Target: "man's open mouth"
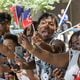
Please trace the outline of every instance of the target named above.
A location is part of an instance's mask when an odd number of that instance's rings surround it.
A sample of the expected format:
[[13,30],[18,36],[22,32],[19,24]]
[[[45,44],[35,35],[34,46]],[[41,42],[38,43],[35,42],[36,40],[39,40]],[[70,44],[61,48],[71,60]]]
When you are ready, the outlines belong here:
[[42,35],[47,36],[48,35],[48,31],[42,31]]

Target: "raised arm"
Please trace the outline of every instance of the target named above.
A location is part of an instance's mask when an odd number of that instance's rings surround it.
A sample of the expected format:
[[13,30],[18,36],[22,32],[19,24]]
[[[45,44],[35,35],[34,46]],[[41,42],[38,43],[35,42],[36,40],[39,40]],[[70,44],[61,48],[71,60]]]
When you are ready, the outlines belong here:
[[54,65],[54,64],[58,67],[63,67],[67,64],[65,63],[69,63],[68,62],[69,58],[68,60],[69,56],[68,54],[61,54],[63,53],[59,54],[53,54],[39,47],[38,46],[34,48],[28,40],[26,36],[25,35],[21,35],[19,39],[20,44],[32,54],[33,54],[42,60],[43,60],[50,64]]
[[30,50],[29,51],[42,60],[43,60],[50,64],[55,65],[58,67],[65,67],[68,62],[69,58],[68,60],[68,54],[64,53],[58,54],[53,54],[47,51],[37,47],[37,48]]

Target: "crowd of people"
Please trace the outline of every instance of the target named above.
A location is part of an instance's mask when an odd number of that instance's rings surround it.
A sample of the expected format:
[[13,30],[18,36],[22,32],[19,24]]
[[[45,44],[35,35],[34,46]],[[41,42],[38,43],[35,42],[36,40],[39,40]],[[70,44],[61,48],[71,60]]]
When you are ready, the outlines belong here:
[[17,37],[17,35],[11,33],[10,30],[11,20],[11,16],[9,13],[5,12],[1,12],[0,15],[0,80],[80,80],[80,31],[74,32],[71,37],[69,41],[66,43],[70,46],[69,47],[68,51],[66,51],[65,41],[63,41],[57,38],[59,33],[58,30],[58,24],[57,17],[52,13],[47,13],[47,12],[42,14],[38,20],[37,25],[37,29],[35,32],[32,26],[31,24],[31,26],[24,29],[23,33],[20,33]]

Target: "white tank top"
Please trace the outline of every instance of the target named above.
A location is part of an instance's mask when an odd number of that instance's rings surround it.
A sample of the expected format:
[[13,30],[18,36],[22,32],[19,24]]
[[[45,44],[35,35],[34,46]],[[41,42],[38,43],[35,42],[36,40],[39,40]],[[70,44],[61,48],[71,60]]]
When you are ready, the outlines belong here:
[[78,71],[79,71],[79,67],[77,63],[80,53],[80,51],[74,50],[72,50],[72,55],[73,55],[69,63],[69,65],[67,69],[66,73],[64,77],[65,80],[74,80],[74,76],[72,75],[77,75]]

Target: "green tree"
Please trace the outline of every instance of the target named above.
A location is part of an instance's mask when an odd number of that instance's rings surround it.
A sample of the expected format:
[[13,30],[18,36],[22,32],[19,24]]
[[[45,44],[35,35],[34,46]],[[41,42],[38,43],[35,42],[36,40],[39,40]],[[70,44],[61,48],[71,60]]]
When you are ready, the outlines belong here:
[[33,13],[33,14],[40,10],[42,11],[46,11],[46,9],[51,10],[55,8],[56,7],[50,6],[55,3],[54,2],[60,3],[59,2],[59,0],[0,0],[0,10],[4,10],[2,11],[7,10],[9,11],[9,7],[13,5],[21,5],[25,7],[23,8],[31,8]]
[[[35,15],[37,12],[42,11],[40,12],[45,12],[47,10],[52,10],[56,7],[51,5],[54,5],[55,2],[59,3],[59,0],[0,0],[0,11],[3,10],[1,11],[6,11],[10,12],[10,7],[14,5],[20,5],[24,6],[25,9],[31,8],[32,15],[31,13],[33,20],[37,21],[36,20],[36,19],[39,19],[35,17],[37,17],[37,15]],[[35,20],[34,18],[35,18],[36,18]],[[13,23],[13,20],[12,21]]]

